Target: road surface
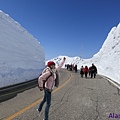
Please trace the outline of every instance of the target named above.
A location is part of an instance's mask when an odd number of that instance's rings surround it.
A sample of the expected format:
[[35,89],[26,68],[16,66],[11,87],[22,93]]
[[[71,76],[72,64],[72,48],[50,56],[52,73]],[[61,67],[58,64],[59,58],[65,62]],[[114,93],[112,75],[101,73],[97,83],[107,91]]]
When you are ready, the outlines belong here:
[[[54,90],[52,94],[52,101],[49,116],[49,120],[120,120],[120,109],[119,105],[120,103],[120,99],[119,90],[112,84],[105,79],[98,75],[94,78],[81,78],[79,73],[76,73],[65,70],[61,70],[61,83],[59,88]],[[44,107],[40,116],[36,110],[43,96],[43,92],[40,92],[38,88],[36,87],[31,89],[30,89],[18,94],[13,98],[4,102],[0,103],[0,120],[43,120],[44,114]]]

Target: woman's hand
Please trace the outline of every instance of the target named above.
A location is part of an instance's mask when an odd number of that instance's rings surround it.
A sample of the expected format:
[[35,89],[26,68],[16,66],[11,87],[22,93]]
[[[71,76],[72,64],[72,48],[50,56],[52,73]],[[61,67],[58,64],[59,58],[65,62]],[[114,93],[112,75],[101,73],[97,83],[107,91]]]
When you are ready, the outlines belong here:
[[63,57],[64,61],[66,60],[65,56],[64,59]]

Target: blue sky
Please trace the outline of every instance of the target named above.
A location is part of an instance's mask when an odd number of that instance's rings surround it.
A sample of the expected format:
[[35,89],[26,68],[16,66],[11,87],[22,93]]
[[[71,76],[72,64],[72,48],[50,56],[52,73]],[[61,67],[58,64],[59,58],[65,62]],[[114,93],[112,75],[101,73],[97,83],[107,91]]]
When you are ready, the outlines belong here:
[[44,49],[46,56],[46,60],[56,57],[60,55],[66,55],[71,57],[78,56],[86,59],[87,58],[91,58],[94,54],[98,52],[105,40],[111,28],[118,25],[120,21],[120,0],[0,0],[0,10],[1,10],[7,14],[20,24],[39,41],[40,41],[41,45]]

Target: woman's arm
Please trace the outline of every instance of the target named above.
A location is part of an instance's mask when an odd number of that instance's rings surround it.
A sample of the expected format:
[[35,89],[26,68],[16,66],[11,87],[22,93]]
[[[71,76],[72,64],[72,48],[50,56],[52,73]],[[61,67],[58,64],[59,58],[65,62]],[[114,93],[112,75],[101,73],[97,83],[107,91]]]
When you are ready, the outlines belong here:
[[56,69],[59,71],[65,62],[66,58],[64,57],[62,61],[58,67]]

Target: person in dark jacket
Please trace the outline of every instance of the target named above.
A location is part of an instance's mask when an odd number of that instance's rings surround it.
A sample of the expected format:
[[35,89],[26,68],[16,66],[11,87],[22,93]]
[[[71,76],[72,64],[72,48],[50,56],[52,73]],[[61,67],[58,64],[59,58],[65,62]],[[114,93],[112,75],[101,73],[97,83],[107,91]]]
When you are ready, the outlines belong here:
[[66,66],[67,70],[69,70],[70,66],[68,63]]
[[74,68],[75,72],[76,74],[77,72],[77,66],[76,64]]
[[88,72],[89,72],[89,76],[91,76],[92,66],[90,66]]
[[80,71],[80,72],[82,79],[84,74],[84,69],[82,65]]
[[93,64],[92,63],[91,70],[91,78],[95,77],[93,78],[95,78],[97,73],[97,69],[95,65]]

